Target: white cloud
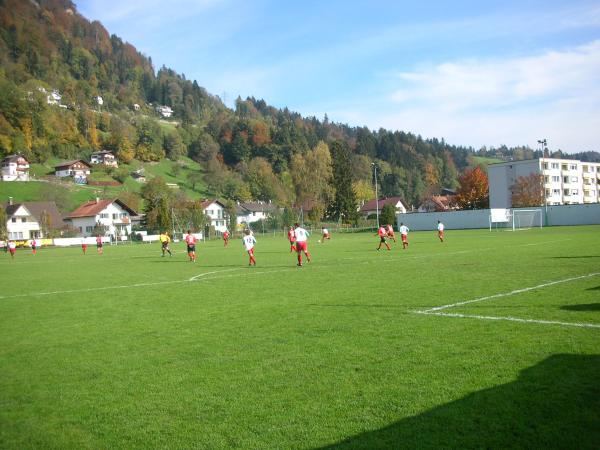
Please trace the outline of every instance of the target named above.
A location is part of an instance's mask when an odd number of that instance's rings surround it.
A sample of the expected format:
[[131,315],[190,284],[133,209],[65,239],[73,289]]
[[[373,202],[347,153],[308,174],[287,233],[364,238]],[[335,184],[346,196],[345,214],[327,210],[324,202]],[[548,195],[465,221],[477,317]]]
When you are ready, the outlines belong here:
[[391,81],[398,85],[381,104],[366,106],[359,114],[354,107],[333,106],[330,111],[330,118],[376,129],[383,127],[389,129],[410,131],[428,137],[442,137],[453,144],[474,146],[528,145],[535,146],[536,139],[547,138],[551,148],[572,152],[600,148],[600,41],[594,41],[586,45],[560,51],[548,51],[529,57],[506,59],[470,60],[444,63],[431,67],[397,74]]

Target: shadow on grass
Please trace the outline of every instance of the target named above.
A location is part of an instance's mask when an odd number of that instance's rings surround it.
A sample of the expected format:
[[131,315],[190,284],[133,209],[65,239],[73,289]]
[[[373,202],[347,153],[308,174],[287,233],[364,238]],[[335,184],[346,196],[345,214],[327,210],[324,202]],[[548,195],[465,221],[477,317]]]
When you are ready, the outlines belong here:
[[555,256],[551,257],[554,259],[574,259],[593,258],[600,258],[600,255],[582,255],[578,256]]
[[[564,310],[575,311],[600,311],[600,303],[592,303],[591,304],[587,304],[567,305],[563,306],[560,308]],[[598,289],[598,287],[594,288],[591,289]]]
[[600,290],[600,285],[598,286],[586,289],[587,290]]
[[598,424],[600,416],[600,355],[574,355],[559,354],[550,357],[532,367],[523,370],[514,382],[473,393],[459,400],[440,406],[416,416],[402,420],[382,429],[365,432],[322,449],[448,448],[600,448],[600,428]]

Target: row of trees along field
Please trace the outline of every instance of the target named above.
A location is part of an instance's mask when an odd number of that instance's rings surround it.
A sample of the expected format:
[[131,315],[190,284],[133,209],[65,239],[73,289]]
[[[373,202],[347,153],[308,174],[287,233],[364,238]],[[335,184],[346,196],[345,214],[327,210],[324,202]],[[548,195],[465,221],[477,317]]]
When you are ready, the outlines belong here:
[[[411,133],[381,129],[377,131],[330,122],[328,118],[304,117],[291,111],[270,106],[263,100],[237,98],[234,109],[227,108],[218,97],[210,94],[196,83],[164,66],[155,73],[151,59],[137,51],[134,46],[109,33],[98,21],[91,22],[80,15],[71,0],[51,0],[37,1],[3,0],[0,5],[0,151],[2,155],[21,153],[32,162],[42,163],[51,157],[73,159],[99,149],[113,150],[121,162],[175,160],[185,155],[202,164],[202,173],[188,175],[194,185],[203,186],[204,193],[233,201],[264,200],[288,207],[310,201],[316,214],[349,220],[350,202],[357,203],[374,197],[372,163],[377,163],[381,196],[402,196],[410,207],[442,187],[458,188],[460,175],[475,165],[474,149],[447,144],[443,139],[424,139]],[[168,123],[154,111],[157,105],[170,106],[175,113]],[[47,104],[48,93],[54,90],[60,92],[62,106]],[[468,201],[471,207],[483,203]],[[97,96],[103,97],[102,106],[98,103]]]

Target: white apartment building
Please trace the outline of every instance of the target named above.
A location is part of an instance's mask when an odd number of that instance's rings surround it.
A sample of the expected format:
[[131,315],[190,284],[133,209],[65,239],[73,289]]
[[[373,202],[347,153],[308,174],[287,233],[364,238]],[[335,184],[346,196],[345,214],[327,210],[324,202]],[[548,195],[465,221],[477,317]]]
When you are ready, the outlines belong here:
[[600,199],[600,163],[591,163],[574,160],[550,158],[541,158],[533,160],[515,161],[489,165],[488,169],[490,208],[512,208],[512,199],[511,188],[517,181],[519,177],[526,177],[533,173],[543,176],[546,204],[551,205],[579,204],[588,203],[598,203]]

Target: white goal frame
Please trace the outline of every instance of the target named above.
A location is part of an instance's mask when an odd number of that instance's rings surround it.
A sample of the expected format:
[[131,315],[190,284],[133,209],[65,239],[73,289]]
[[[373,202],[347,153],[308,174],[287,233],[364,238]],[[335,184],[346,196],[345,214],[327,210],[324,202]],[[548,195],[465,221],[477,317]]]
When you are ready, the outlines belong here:
[[[513,209],[512,214],[512,230],[515,231],[518,229],[527,229],[537,227],[539,223],[539,228],[543,228],[543,209]],[[521,215],[518,213],[534,213],[533,222],[531,226],[523,227],[520,226],[520,220],[518,217]],[[539,220],[536,220],[538,216],[539,213]]]

